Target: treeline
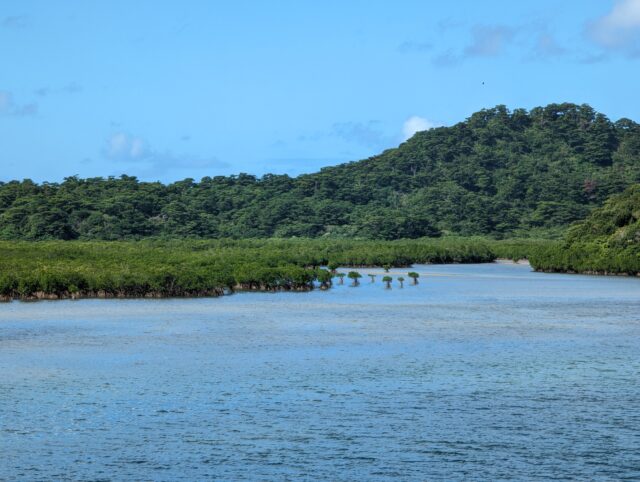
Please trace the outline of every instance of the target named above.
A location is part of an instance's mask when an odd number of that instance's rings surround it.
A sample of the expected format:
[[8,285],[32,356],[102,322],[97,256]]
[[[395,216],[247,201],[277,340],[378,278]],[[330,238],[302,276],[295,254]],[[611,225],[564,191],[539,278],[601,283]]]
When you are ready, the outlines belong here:
[[640,125],[626,118],[613,122],[589,106],[566,104],[510,111],[504,106],[479,111],[457,125],[420,132],[398,147],[368,159],[323,169],[316,173],[292,178],[286,175],[266,175],[260,178],[250,175],[204,177],[198,182],[188,179],[167,185],[156,182],[141,182],[133,177],[79,179],[71,176],[61,183],[36,183],[28,180],[0,183],[0,239],[23,240],[126,240],[150,237],[189,238],[259,238],[276,237],[394,239],[444,235],[490,235],[496,237],[558,235],[572,222],[583,218],[610,195],[621,192],[630,184],[640,182]]
[[619,274],[640,275],[640,185],[630,186],[623,194],[613,196],[602,207],[595,210],[583,221],[574,225],[568,230],[562,243],[557,243],[532,251],[530,261],[536,270],[547,271],[604,274]]
[[417,240],[388,242],[347,240],[173,240],[167,241],[149,240],[126,242],[66,242],[58,241],[32,242],[0,242],[0,300],[99,297],[217,296],[239,290],[309,290],[315,286],[327,288],[334,274],[328,270],[340,266],[387,266],[406,267],[413,263],[463,263],[492,261],[495,256],[488,243],[479,239]]

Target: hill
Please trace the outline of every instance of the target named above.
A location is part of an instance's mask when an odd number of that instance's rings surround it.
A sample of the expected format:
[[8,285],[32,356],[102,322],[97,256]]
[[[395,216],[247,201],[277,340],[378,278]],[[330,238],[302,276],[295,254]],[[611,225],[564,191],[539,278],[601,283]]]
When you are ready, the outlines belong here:
[[535,269],[543,271],[576,272],[606,274],[627,274],[636,275],[640,274],[640,185],[633,185],[621,194],[612,196],[601,208],[596,209],[583,221],[572,226],[567,232],[564,242],[558,245],[544,246],[534,252],[530,259]]
[[621,192],[629,185],[640,182],[640,125],[626,118],[613,122],[587,105],[565,104],[510,111],[504,106],[479,111],[458,124],[417,133],[405,143],[368,159],[327,168],[315,173],[292,178],[286,175],[266,175],[260,178],[250,175],[206,177],[197,182],[189,179],[166,185],[156,182],[141,182],[133,177],[81,179],[69,176],[64,182],[37,184],[29,180],[0,183],[0,238],[32,240],[49,239],[134,239],[155,236],[182,237],[353,237],[391,239],[456,234],[460,235],[523,236],[559,233],[572,222],[581,219],[612,194]]

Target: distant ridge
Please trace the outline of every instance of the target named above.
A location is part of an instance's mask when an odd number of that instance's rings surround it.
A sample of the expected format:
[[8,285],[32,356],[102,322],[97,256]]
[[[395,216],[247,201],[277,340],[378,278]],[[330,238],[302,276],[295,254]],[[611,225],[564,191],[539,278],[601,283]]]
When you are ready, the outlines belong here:
[[316,173],[292,178],[286,175],[266,175],[260,178],[250,175],[206,177],[196,183],[192,178],[170,184],[140,182],[134,177],[80,179],[72,176],[59,184],[37,184],[28,180],[0,183],[0,239],[97,239],[112,240],[158,236],[181,237],[316,237],[411,238],[444,234],[508,236],[558,234],[573,221],[583,218],[612,194],[622,192],[629,185],[640,182],[640,125],[626,118],[613,122],[589,106],[564,103],[510,111],[504,106],[481,110],[456,125],[420,132],[399,146],[365,160],[324,168]]

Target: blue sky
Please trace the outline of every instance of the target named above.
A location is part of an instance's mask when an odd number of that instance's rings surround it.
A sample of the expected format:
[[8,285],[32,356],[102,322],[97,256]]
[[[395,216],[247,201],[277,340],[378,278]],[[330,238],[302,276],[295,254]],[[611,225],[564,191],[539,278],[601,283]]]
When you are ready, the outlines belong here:
[[528,108],[553,102],[588,103],[614,120],[625,116],[640,122],[640,0],[432,1],[193,1],[3,1],[0,5],[0,51],[3,61],[0,70],[0,180],[30,178],[37,181],[59,181],[70,175],[85,177],[131,174],[146,180],[168,181],[243,172],[297,174],[346,161],[362,159],[396,145],[416,130],[458,122],[481,108],[504,104],[511,108]]

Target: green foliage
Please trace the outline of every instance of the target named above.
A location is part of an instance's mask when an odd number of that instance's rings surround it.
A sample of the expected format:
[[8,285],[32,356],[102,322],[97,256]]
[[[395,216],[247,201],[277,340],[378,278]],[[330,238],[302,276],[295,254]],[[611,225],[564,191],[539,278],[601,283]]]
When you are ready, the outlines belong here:
[[140,182],[134,177],[80,179],[72,176],[59,183],[37,184],[29,180],[0,183],[0,239],[23,240],[115,240],[149,238],[227,238],[312,237],[383,239],[416,238],[455,234],[506,237],[557,234],[570,223],[583,218],[595,207],[600,206],[609,195],[622,192],[629,185],[640,182],[640,126],[627,118],[613,123],[587,105],[565,104],[510,111],[503,106],[479,111],[461,123],[417,133],[404,144],[365,160],[323,169],[319,172],[292,178],[286,175],[266,175],[260,178],[250,175],[205,177],[198,182],[188,179],[167,185],[156,182]]
[[516,239],[496,240],[489,241],[492,250],[498,258],[507,259],[515,261],[526,259],[534,252],[542,248],[555,246],[557,242],[546,239],[524,239],[514,238]]
[[387,275],[382,278],[382,281],[386,283],[386,288],[391,288],[391,283],[393,279],[391,276],[390,276]]
[[320,282],[322,287],[327,287],[331,285],[332,277],[332,273],[324,269],[317,269],[315,277],[318,282]]
[[[378,266],[389,261],[397,265],[436,262],[488,262],[495,258],[487,243],[480,240],[438,239],[383,241],[304,239],[224,240],[186,240],[98,241],[66,241],[18,242],[0,241],[0,297],[13,298],[91,296],[115,297],[136,296],[213,296],[236,290],[304,290],[312,288],[314,281],[328,288],[333,273],[319,267],[327,264],[329,259],[336,260],[342,266]],[[356,282],[362,275],[353,270],[348,276]]]
[[351,279],[353,280],[354,287],[355,285],[356,287],[359,283],[359,280],[362,276],[359,272],[355,271],[350,271],[347,276]]
[[613,196],[600,208],[594,210],[585,220],[570,227],[563,242],[549,245],[544,248],[533,251],[530,261],[536,269],[545,271],[583,272],[607,274],[621,274],[640,275],[640,185],[635,185],[630,187],[621,194]]

